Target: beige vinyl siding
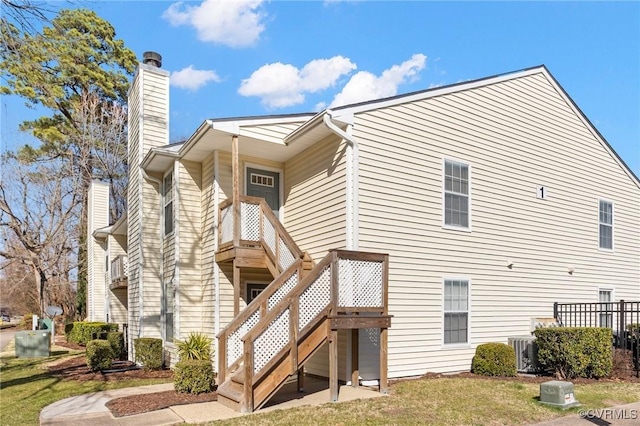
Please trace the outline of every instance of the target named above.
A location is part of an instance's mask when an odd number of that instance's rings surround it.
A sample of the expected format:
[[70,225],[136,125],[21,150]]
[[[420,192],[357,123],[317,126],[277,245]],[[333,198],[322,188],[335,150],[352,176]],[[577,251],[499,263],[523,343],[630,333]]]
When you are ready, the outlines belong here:
[[142,217],[143,229],[142,233],[143,267],[143,313],[142,317],[143,325],[143,337],[162,338],[161,311],[163,266],[162,261],[163,245],[162,232],[162,210],[160,206],[160,194],[158,186],[145,181],[143,187],[143,212]]
[[105,259],[106,253],[104,241],[95,239],[92,234],[97,229],[108,226],[109,222],[109,186],[104,183],[95,181],[90,184],[89,196],[87,236],[88,245],[87,260],[87,275],[88,279],[87,286],[87,313],[90,320],[95,321],[106,321],[106,316],[105,307],[107,294],[106,289],[108,285],[106,278],[106,269]]
[[[637,225],[640,221],[640,190],[541,73],[528,77],[357,115],[354,134],[360,144],[360,249],[390,253],[390,314],[394,315],[389,335],[389,377],[413,376],[428,371],[468,370],[476,344],[495,341],[506,342],[508,337],[529,334],[530,318],[553,316],[553,302],[597,302],[597,287],[615,287],[615,298],[638,299],[640,237]],[[443,158],[470,164],[471,232],[449,230],[442,227]],[[442,344],[443,278],[470,278],[470,345],[454,349]],[[614,252],[598,251],[598,198],[614,201]],[[547,200],[535,198],[538,184],[547,187]],[[507,268],[507,259],[515,263],[512,269]],[[568,266],[576,268],[573,275],[568,274]]]
[[128,299],[130,340],[140,337],[160,337],[160,297],[161,293],[160,280],[162,269],[162,239],[160,235],[160,215],[158,185],[145,181],[138,167],[144,157],[151,148],[166,145],[168,141],[168,117],[169,75],[167,71],[140,64],[129,93],[129,125],[128,154],[130,169],[127,194],[128,200],[128,248],[129,266]]
[[[109,321],[121,325],[129,322],[127,316],[128,310],[128,288],[121,288],[112,290],[109,299]],[[109,235],[107,241],[109,256],[109,263],[116,259],[120,255],[126,255],[127,239],[126,235]],[[110,272],[107,276],[107,286],[110,286]]]
[[214,324],[215,314],[215,296],[214,289],[215,285],[214,274],[215,252],[216,243],[215,238],[215,212],[217,207],[214,202],[214,155],[212,154],[206,158],[202,164],[202,176],[201,209],[202,219],[201,223],[202,243],[202,260],[201,271],[203,291],[202,310],[202,321],[200,327],[203,333],[211,337],[215,336]]
[[248,126],[242,126],[240,133],[240,144],[243,137],[247,137],[262,140],[281,140],[290,133],[294,131],[297,127],[305,121],[301,120],[300,122],[294,123],[287,123],[267,124]]
[[[346,205],[345,145],[336,137],[330,137],[317,143],[285,163],[285,227],[301,250],[309,252],[316,263],[320,261],[330,249],[346,247],[345,219]],[[326,344],[305,364],[305,372],[321,376],[328,376],[328,348]],[[342,380],[345,373],[346,336],[339,336],[339,373]]]
[[317,263],[326,255],[329,249],[344,248],[346,244],[345,227],[346,201],[345,146],[337,137],[330,137],[317,143],[285,163],[285,227],[301,249],[308,251]]
[[139,142],[140,134],[140,98],[138,94],[140,85],[140,76],[136,77],[132,84],[128,101],[128,162],[130,166],[127,190],[127,207],[128,211],[127,222],[128,247],[127,252],[129,263],[128,294],[129,324],[129,349],[130,358],[133,354],[132,340],[139,336],[140,330],[139,317],[140,313],[139,296],[139,268],[141,256],[140,249],[140,196],[141,178],[139,170],[134,166],[140,163],[140,146]]
[[179,233],[179,283],[178,304],[175,315],[178,319],[180,333],[176,338],[185,339],[191,331],[200,332],[202,323],[202,310],[204,291],[201,266],[202,259],[201,252],[202,227],[201,210],[202,169],[200,163],[184,161],[178,162],[178,174],[179,178],[178,187],[179,191],[177,199],[178,203],[176,214],[178,218],[176,225]]

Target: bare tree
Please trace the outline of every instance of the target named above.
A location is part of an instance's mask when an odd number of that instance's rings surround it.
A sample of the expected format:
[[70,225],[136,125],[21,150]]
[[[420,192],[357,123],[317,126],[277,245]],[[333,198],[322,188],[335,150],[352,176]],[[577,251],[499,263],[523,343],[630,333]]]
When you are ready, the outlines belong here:
[[35,284],[40,315],[42,315],[53,294],[50,290],[50,284],[71,286],[70,277],[77,264],[72,260],[76,258],[78,243],[75,230],[78,222],[77,216],[79,208],[78,198],[80,181],[66,162],[55,160],[28,165],[21,163],[14,158],[4,156],[2,167],[5,172],[3,179],[0,183],[0,226],[6,236],[5,244],[0,245],[0,255],[6,259],[4,266],[14,264],[20,265],[30,271],[32,283]]

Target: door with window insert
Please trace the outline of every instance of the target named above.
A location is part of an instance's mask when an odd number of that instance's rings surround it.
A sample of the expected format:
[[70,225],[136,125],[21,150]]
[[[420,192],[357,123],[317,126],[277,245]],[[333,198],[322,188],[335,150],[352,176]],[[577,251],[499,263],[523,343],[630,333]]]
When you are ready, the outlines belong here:
[[264,198],[273,211],[273,212],[277,218],[280,206],[279,185],[279,172],[268,171],[249,167],[246,169],[247,195],[257,197]]

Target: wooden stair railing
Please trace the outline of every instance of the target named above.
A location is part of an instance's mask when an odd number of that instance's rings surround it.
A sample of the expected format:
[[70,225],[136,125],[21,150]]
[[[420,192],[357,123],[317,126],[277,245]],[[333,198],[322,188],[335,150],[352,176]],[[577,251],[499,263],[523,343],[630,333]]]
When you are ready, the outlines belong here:
[[302,260],[298,259],[281,274],[268,286],[238,315],[217,335],[218,341],[218,382],[224,381],[227,375],[235,371],[242,360],[243,344],[241,338],[262,319],[274,307],[298,284],[302,273]]
[[[332,322],[342,314],[364,312],[386,314],[388,259],[386,255],[333,250],[307,275],[271,310],[241,338],[243,345],[242,367],[217,388],[219,397],[244,412],[251,412],[263,406],[285,382],[287,378],[296,373],[328,338]],[[341,317],[348,320],[348,316]]]
[[[297,245],[276,217],[264,199],[256,197],[240,196],[240,209],[234,209],[231,198],[222,202],[219,207],[220,212],[219,219],[219,241],[218,252],[238,247],[254,247],[261,246],[271,262],[269,268],[273,276],[276,277],[289,267],[295,260],[304,258],[305,254]],[[236,210],[240,212],[238,217],[233,214]],[[239,232],[233,231],[239,228]]]

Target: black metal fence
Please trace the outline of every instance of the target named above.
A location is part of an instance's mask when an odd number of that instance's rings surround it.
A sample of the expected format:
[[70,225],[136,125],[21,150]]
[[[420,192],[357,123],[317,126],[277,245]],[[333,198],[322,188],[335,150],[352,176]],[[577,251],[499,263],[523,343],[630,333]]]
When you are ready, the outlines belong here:
[[613,330],[613,347],[632,351],[633,363],[636,374],[640,373],[640,301],[627,301],[621,300],[617,302],[579,303],[554,303],[554,315],[560,326],[573,327],[607,327]]

